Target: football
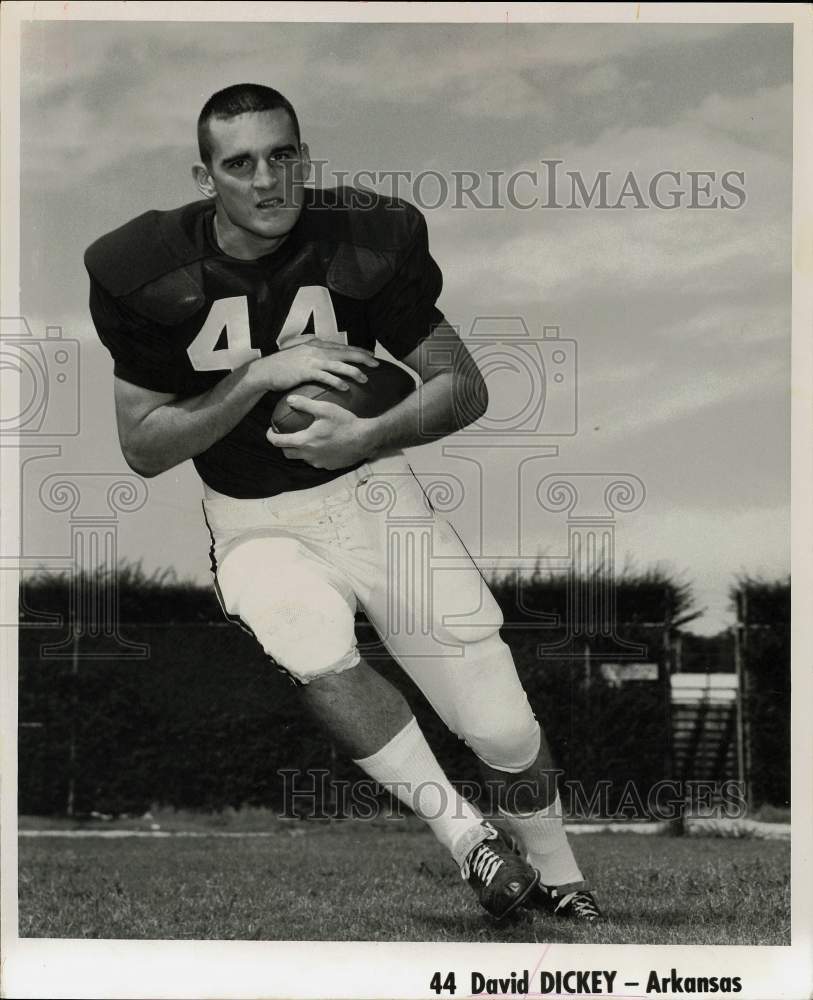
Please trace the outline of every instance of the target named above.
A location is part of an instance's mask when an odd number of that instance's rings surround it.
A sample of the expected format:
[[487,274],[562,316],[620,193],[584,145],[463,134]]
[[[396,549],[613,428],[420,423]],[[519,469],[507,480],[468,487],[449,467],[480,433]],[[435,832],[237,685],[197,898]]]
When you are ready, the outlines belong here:
[[304,383],[288,391],[277,403],[272,413],[271,428],[280,433],[291,433],[307,428],[314,419],[312,415],[292,408],[287,402],[287,396],[295,394],[321,401],[331,402],[361,417],[373,417],[387,411],[411,393],[416,388],[416,381],[406,369],[379,358],[379,365],[373,368],[363,367],[368,379],[367,383],[359,383],[351,379],[347,380],[350,386],[349,390],[342,390],[317,383]]

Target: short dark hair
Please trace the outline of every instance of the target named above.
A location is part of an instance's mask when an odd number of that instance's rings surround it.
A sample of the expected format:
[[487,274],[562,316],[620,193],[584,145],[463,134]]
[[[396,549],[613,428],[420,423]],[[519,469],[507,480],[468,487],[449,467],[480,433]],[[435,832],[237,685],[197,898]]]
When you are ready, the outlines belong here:
[[212,148],[209,123],[213,118],[224,120],[246,113],[267,111],[281,109],[288,114],[294,127],[297,143],[300,143],[300,130],[297,115],[291,103],[279,92],[272,88],[257,84],[244,83],[233,85],[215,93],[208,99],[200,113],[197,126],[198,145],[200,158],[207,166],[211,166]]

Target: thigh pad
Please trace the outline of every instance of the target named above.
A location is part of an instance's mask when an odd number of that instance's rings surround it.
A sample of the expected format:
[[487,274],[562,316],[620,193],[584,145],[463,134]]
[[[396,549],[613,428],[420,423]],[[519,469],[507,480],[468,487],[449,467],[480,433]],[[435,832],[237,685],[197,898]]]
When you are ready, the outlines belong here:
[[354,626],[356,600],[352,590],[336,570],[297,540],[289,537],[260,536],[238,543],[229,550],[217,572],[217,580],[225,612],[238,618],[255,636],[267,654],[304,684],[322,674],[339,672],[358,663]]

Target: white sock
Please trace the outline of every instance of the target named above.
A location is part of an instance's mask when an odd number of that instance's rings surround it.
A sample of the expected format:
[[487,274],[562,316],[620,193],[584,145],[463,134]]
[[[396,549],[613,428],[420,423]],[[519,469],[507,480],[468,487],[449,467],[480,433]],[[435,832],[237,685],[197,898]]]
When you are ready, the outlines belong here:
[[558,792],[553,802],[543,810],[529,814],[515,815],[499,810],[506,824],[525,850],[528,863],[540,873],[541,883],[549,886],[578,888],[584,886],[584,879],[568,842],[563,823],[560,800]]
[[354,762],[378,783],[386,788],[425,821],[439,841],[448,849],[460,866],[473,846],[486,838],[488,832],[478,811],[457,793],[443,772],[414,718],[376,754]]

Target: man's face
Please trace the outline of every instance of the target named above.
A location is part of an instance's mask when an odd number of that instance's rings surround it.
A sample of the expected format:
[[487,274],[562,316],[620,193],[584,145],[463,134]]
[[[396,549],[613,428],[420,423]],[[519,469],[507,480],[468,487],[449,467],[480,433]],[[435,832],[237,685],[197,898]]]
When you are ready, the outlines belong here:
[[218,203],[218,228],[221,239],[236,249],[272,250],[293,228],[301,212],[303,185],[310,168],[307,147],[298,143],[293,123],[284,108],[269,111],[246,113],[227,120],[212,119],[209,123],[212,152],[211,166],[208,170],[208,186],[198,181],[205,194],[216,196]]

